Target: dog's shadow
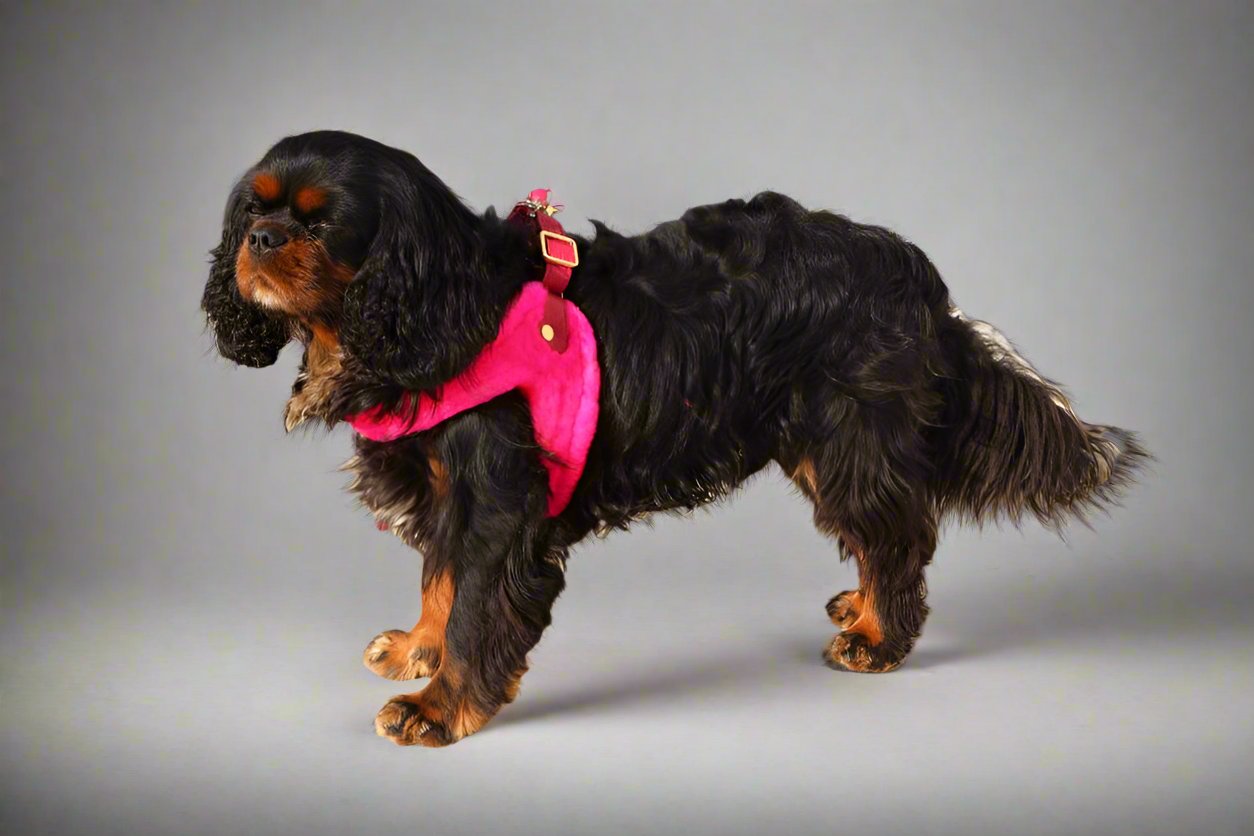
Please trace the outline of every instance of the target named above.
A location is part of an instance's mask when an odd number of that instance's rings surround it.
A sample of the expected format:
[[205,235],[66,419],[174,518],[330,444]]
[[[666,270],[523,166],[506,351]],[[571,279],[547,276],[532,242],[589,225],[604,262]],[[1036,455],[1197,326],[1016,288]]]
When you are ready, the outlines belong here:
[[[1142,644],[1154,642],[1157,637],[1196,633],[1208,636],[1226,626],[1251,624],[1246,603],[1254,589],[1254,572],[1233,571],[1207,576],[1159,571],[1142,574],[1126,572],[1035,584],[1030,590],[1006,590],[990,585],[940,598],[935,604],[957,614],[946,621],[941,635],[924,636],[902,670],[926,670],[961,664],[974,658],[1012,653],[1041,645],[1123,638]],[[496,725],[530,722],[542,718],[659,702],[696,692],[715,691],[822,667],[821,652],[826,636],[818,623],[813,633],[781,638],[773,648],[769,642],[740,646],[735,652],[715,657],[705,654],[686,664],[677,660],[668,666],[595,681],[579,689],[549,697],[520,701],[503,711]]]
[[[761,666],[765,661],[760,653],[745,653],[713,659],[707,656],[691,663],[647,671],[641,674],[601,681],[577,691],[529,701],[521,700],[501,713],[496,725],[527,722],[551,716],[583,713],[596,710],[666,701],[679,695],[705,691],[715,691],[756,678],[754,666]],[[818,663],[817,651],[810,661]]]

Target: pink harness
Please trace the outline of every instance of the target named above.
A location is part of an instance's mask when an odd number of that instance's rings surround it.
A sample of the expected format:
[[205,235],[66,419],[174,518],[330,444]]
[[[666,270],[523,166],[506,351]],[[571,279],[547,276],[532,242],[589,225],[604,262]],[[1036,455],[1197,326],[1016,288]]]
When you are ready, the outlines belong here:
[[599,415],[600,374],[594,332],[586,317],[575,305],[561,296],[578,261],[576,243],[563,233],[561,225],[551,216],[560,209],[547,202],[548,189],[537,189],[516,206],[509,219],[533,219],[540,230],[541,252],[547,264],[543,281],[528,282],[508,306],[497,335],[460,375],[440,386],[435,399],[421,394],[414,419],[378,408],[350,416],[346,420],[360,435],[375,441],[390,441],[432,428],[447,419],[517,389],[529,404],[537,443],[545,452],[540,461],[549,473],[547,516],[556,517],[568,504],[584,468]]

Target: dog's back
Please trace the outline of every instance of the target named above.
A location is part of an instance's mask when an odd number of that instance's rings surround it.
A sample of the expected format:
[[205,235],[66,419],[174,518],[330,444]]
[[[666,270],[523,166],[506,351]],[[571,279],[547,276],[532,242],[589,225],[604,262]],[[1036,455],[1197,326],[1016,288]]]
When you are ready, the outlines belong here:
[[[765,192],[751,199],[693,208],[677,219],[636,237],[620,236],[597,223],[597,239],[585,243],[583,262],[567,295],[588,315],[597,334],[603,369],[603,417],[580,495],[591,504],[590,513],[611,524],[646,511],[695,506],[719,496],[779,456],[789,442],[811,434],[827,419],[820,415],[834,397],[868,398],[883,387],[907,384],[881,365],[885,354],[911,343],[933,313],[947,310],[948,292],[921,252],[887,230],[860,225],[832,213],[809,211],[783,195]],[[925,386],[922,361],[910,372],[918,386]]]

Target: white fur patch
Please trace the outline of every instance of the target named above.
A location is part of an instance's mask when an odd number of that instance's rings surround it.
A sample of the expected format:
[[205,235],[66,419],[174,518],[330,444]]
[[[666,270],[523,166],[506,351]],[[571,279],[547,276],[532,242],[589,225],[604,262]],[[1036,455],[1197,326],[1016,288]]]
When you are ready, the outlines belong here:
[[278,296],[263,288],[255,285],[252,290],[251,296],[253,301],[265,308],[273,310],[282,310],[282,304]]

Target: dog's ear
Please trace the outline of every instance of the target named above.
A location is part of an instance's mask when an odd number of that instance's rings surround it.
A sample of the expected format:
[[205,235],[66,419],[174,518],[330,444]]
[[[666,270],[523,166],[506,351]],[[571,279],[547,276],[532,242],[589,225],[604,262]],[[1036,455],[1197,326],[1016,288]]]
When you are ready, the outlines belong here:
[[396,150],[377,173],[379,210],[377,230],[362,266],[346,292],[341,342],[349,359],[371,378],[413,391],[430,391],[463,371],[495,334],[507,298],[502,298],[503,284],[491,275],[483,219],[473,214],[450,189],[413,156]]
[[235,264],[239,249],[243,242],[251,219],[247,209],[247,197],[242,187],[237,187],[229,198],[225,213],[221,243],[212,251],[213,261],[202,298],[201,307],[213,332],[218,350],[223,357],[245,366],[264,367],[274,363],[282,349],[292,337],[291,323],[283,316],[270,313],[258,305],[243,298],[236,282]]

